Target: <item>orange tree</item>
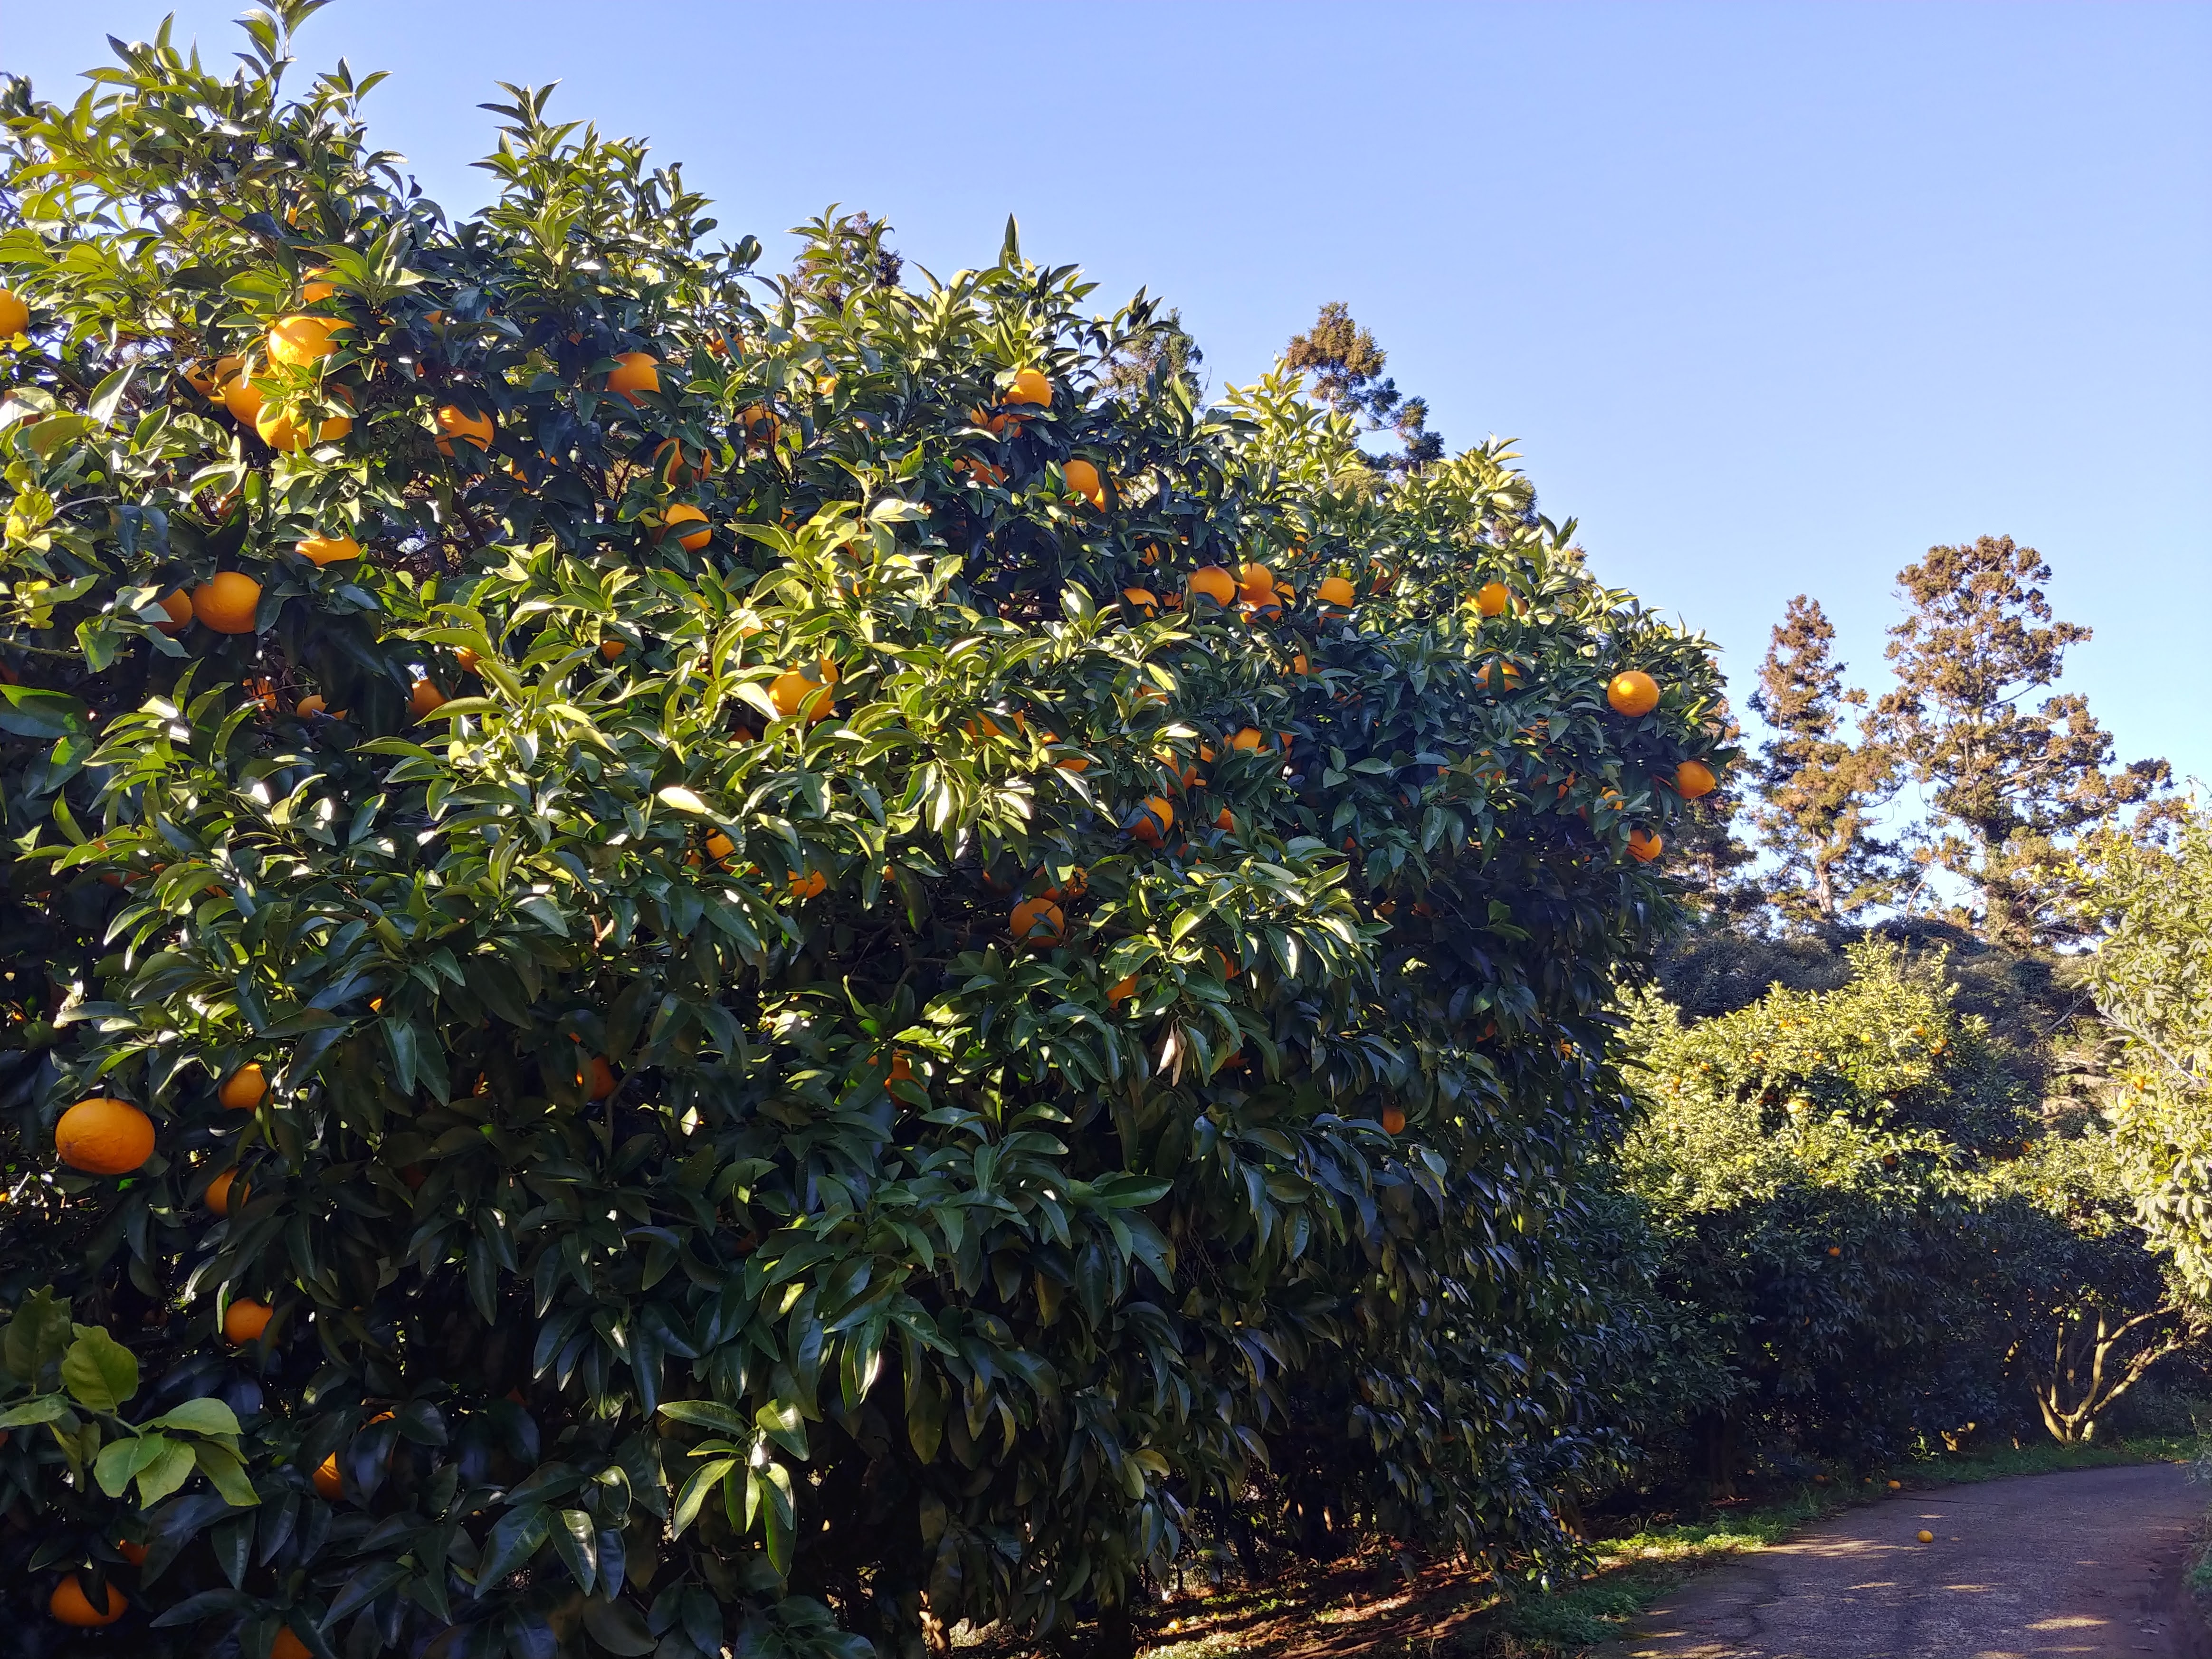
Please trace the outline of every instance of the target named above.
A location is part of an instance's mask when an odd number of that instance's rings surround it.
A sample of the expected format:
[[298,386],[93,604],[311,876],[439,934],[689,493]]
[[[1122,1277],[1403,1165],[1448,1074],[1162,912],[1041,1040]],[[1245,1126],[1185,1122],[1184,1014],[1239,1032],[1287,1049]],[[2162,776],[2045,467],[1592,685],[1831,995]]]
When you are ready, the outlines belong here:
[[1385,486],[1287,374],[1210,409],[1165,365],[1133,381],[1158,325],[1149,301],[1090,319],[1078,275],[1023,260],[907,288],[873,224],[823,220],[789,276],[759,276],[754,242],[709,247],[703,203],[635,145],[544,119],[542,93],[514,92],[489,210],[453,223],[368,150],[346,71],[283,88],[299,3],[250,22],[246,68],[221,81],[160,39],[64,109],[10,82],[1,275],[24,309],[5,350],[6,988],[0,1558],[23,1651],[681,1655],[913,1652],[963,1617],[1042,1631],[1094,1613],[1109,1645],[1206,1507],[1248,1498],[1541,1570],[1566,1549],[1553,1507],[1607,1451],[1577,1382],[1613,1336],[1584,1249],[1580,1177],[1622,1121],[1607,999],[1670,915],[1665,826],[1722,764],[1705,649],[1593,581],[1495,445]]
[[2085,1437],[2097,1412],[2191,1334],[2165,1289],[2163,1267],[2119,1212],[2112,1142],[2077,1125],[2047,1127],[2022,1109],[2026,1093],[1981,1018],[1959,1013],[1943,958],[1911,963],[1897,945],[1867,941],[1848,947],[1852,980],[1831,992],[1774,991],[1751,1007],[1685,1026],[1656,998],[1641,1009],[1638,1034],[1650,1113],[1628,1138],[1622,1167],[1664,1241],[1656,1273],[1662,1291],[1705,1325],[1705,1346],[1733,1375],[1733,1385],[1688,1398],[1671,1450],[1676,1475],[1723,1489],[1753,1463],[1791,1474],[1808,1458],[1867,1468],[1956,1442],[1971,1430],[2032,1431],[2039,1416],[2061,1438]]

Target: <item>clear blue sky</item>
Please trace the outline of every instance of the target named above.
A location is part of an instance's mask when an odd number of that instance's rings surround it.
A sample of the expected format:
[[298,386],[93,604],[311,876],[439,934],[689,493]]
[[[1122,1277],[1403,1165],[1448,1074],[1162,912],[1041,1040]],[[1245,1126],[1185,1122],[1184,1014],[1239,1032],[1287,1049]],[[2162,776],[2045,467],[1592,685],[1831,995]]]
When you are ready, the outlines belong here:
[[[480,203],[495,80],[563,82],[553,112],[644,136],[780,258],[783,230],[836,201],[888,216],[904,253],[939,271],[988,262],[1011,210],[1034,258],[1085,265],[1107,305],[1143,284],[1182,308],[1217,386],[1253,376],[1323,301],[1341,299],[1380,337],[1401,387],[1425,395],[1448,441],[1515,435],[1548,512],[1578,516],[1597,572],[1709,632],[1742,695],[1787,597],[1808,590],[1827,605],[1855,672],[1878,683],[1896,571],[1932,544],[2007,532],[2050,556],[2060,613],[2096,629],[2069,672],[2130,757],[2154,752],[2212,780],[2204,660],[2212,595],[2212,9],[2204,6],[743,5],[640,0],[338,0],[302,33],[303,67],[339,57],[395,73],[370,99],[375,132],[451,210]],[[166,8],[134,0],[82,0],[76,6],[9,7],[0,64],[66,97],[68,76],[105,58],[102,34],[148,35]],[[179,3],[179,32],[227,54],[234,5]]]

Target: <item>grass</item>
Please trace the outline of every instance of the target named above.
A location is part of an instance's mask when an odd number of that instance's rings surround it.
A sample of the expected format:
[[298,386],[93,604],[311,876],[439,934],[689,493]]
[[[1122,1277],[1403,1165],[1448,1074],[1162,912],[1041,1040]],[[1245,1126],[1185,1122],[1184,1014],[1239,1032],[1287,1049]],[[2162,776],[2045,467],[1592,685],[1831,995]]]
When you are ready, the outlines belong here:
[[[1414,1577],[1385,1556],[1309,1581],[1218,1592],[1179,1620],[1179,1631],[1155,1634],[1151,1659],[1278,1659],[1292,1654],[1353,1653],[1389,1659],[1567,1659],[1620,1634],[1637,1615],[1698,1571],[1782,1541],[1827,1515],[1888,1494],[1891,1478],[1912,1489],[2072,1469],[2196,1458],[2203,1449],[2194,1435],[2169,1434],[2069,1449],[2048,1441],[2012,1449],[1948,1455],[1904,1465],[1875,1480],[1852,1483],[1805,1483],[1692,1517],[1653,1516],[1632,1530],[1592,1541],[1593,1566],[1582,1583],[1554,1593],[1513,1597],[1491,1581],[1431,1566]],[[2203,1593],[2212,1594],[2212,1559],[2196,1570]]]

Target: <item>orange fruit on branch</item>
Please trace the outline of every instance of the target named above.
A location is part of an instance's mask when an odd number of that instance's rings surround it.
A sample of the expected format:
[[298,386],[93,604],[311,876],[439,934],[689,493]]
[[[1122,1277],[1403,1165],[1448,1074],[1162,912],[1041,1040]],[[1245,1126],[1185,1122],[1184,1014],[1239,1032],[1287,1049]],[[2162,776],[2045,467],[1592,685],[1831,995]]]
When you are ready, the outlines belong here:
[[1685,760],[1676,769],[1674,781],[1676,791],[1685,800],[1694,800],[1711,793],[1717,786],[1717,777],[1707,765],[1696,760]]
[[1164,797],[1154,795],[1146,798],[1127,824],[1128,833],[1135,839],[1156,849],[1162,846],[1166,833],[1173,825],[1175,815],[1172,805]]
[[273,1316],[273,1310],[268,1305],[253,1298],[240,1298],[229,1304],[224,1313],[222,1327],[225,1338],[234,1346],[244,1346],[260,1340]]
[[774,447],[780,433],[780,422],[772,410],[763,404],[753,404],[740,411],[737,420],[748,447]]
[[607,374],[606,389],[635,405],[640,401],[638,393],[659,391],[657,369],[658,359],[648,352],[634,351],[617,355],[617,367]]
[[1344,577],[1333,575],[1322,579],[1316,592],[1316,599],[1322,605],[1348,609],[1355,602],[1356,593],[1352,583]]
[[319,567],[362,557],[363,550],[358,542],[349,536],[342,534],[332,536],[318,534],[301,538],[295,544],[295,550],[303,557]]
[[192,619],[195,613],[191,597],[183,588],[177,588],[157,602],[170,619],[167,623],[155,624],[159,631],[172,635],[180,632]]
[[1626,716],[1639,717],[1650,712],[1659,702],[1660,690],[1652,677],[1642,671],[1630,670],[1615,675],[1607,684],[1607,700],[1614,711]]
[[1660,836],[1641,828],[1632,830],[1628,837],[1627,847],[1632,855],[1640,862],[1649,863],[1659,858],[1663,851],[1663,841]]
[[412,720],[419,721],[428,717],[448,701],[445,693],[431,680],[426,677],[414,680],[410,691],[410,714]]
[[1047,377],[1035,367],[1025,367],[1017,371],[1011,384],[1000,401],[1005,404],[1021,404],[1049,408],[1053,399],[1052,387]]
[[267,1096],[268,1087],[263,1068],[258,1063],[249,1063],[231,1074],[220,1086],[217,1097],[225,1108],[232,1109],[252,1109],[258,1106]]
[[1013,908],[1011,921],[1012,933],[1018,942],[1040,947],[1048,947],[1062,944],[1066,938],[1065,917],[1060,907],[1043,896],[1025,899]]
[[1403,1110],[1395,1104],[1385,1108],[1381,1115],[1381,1123],[1386,1133],[1393,1136],[1402,1133],[1406,1127],[1407,1120]]
[[1481,586],[1476,595],[1476,604],[1480,614],[1486,617],[1497,617],[1509,610],[1511,597],[1510,591],[1503,582],[1492,581]]
[[204,1200],[207,1207],[216,1215],[227,1217],[229,1213],[234,1191],[241,1204],[247,1198],[250,1189],[235,1186],[239,1171],[234,1169],[225,1170],[210,1182],[204,1194]]
[[1256,606],[1271,605],[1277,602],[1276,581],[1273,573],[1264,563],[1251,562],[1243,565],[1237,573],[1238,592],[1244,603]]
[[62,1115],[55,1128],[56,1152],[64,1163],[82,1172],[99,1175],[124,1175],[142,1167],[151,1156],[156,1142],[153,1121],[135,1105],[114,1097],[96,1097],[78,1102]]
[[825,872],[818,870],[804,870],[792,872],[788,878],[788,884],[794,896],[800,899],[809,899],[817,896],[826,890],[827,880]]
[[1090,461],[1078,458],[1068,460],[1063,466],[1063,473],[1069,488],[1088,499],[1095,508],[1103,508],[1105,500],[1103,486],[1097,468]]
[[827,718],[834,710],[834,688],[839,678],[835,665],[825,657],[812,670],[789,669],[775,677],[769,685],[769,696],[779,717],[788,717],[805,708],[811,721]]
[[[266,351],[270,362],[289,368],[307,367],[333,355],[340,343],[332,337],[354,327],[346,320],[321,316],[296,314],[281,318],[270,325],[266,338]],[[325,295],[331,291],[327,284],[321,284]]]
[[57,1586],[47,1602],[51,1617],[64,1625],[83,1629],[107,1626],[121,1618],[130,1603],[112,1584],[105,1585],[103,1602],[96,1607],[88,1597],[78,1574],[71,1573]]
[[[257,434],[272,449],[292,453],[313,445],[337,441],[349,434],[354,423],[350,416],[340,414],[325,417],[318,425],[309,416],[283,404],[262,404],[252,419]],[[351,403],[350,396],[343,387],[332,388],[341,400]]]
[[1237,585],[1227,569],[1217,565],[1207,565],[1193,573],[1188,585],[1188,592],[1194,595],[1201,595],[1212,600],[1218,605],[1227,606],[1236,599]]
[[488,416],[468,414],[455,405],[441,405],[434,410],[434,418],[437,430],[436,447],[441,454],[451,456],[454,453],[453,444],[457,440],[467,442],[482,451],[488,451],[495,434],[495,424]]
[[[688,503],[678,503],[667,508],[663,515],[665,527],[672,528],[678,524],[691,523],[708,524],[708,516],[702,509]],[[679,535],[678,540],[684,550],[695,551],[705,547],[712,538],[711,528],[702,529]]]
[[10,338],[27,331],[29,319],[29,311],[27,302],[12,289],[0,288],[0,338]]

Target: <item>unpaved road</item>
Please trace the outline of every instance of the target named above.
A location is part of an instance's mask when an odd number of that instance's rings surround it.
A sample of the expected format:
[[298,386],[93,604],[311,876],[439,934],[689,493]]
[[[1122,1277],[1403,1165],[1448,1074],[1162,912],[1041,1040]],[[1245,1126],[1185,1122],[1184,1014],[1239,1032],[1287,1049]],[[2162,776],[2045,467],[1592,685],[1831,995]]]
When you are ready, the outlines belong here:
[[[2203,1659],[2212,1652],[2180,1601],[2185,1551],[2205,1514],[2208,1493],[2179,1466],[2161,1464],[2067,1472],[1900,1494],[1822,1522],[1796,1539],[1699,1577],[1643,1616],[1631,1638],[1598,1649],[1592,1659]],[[1921,1528],[1936,1534],[1932,1545],[1915,1541]]]

